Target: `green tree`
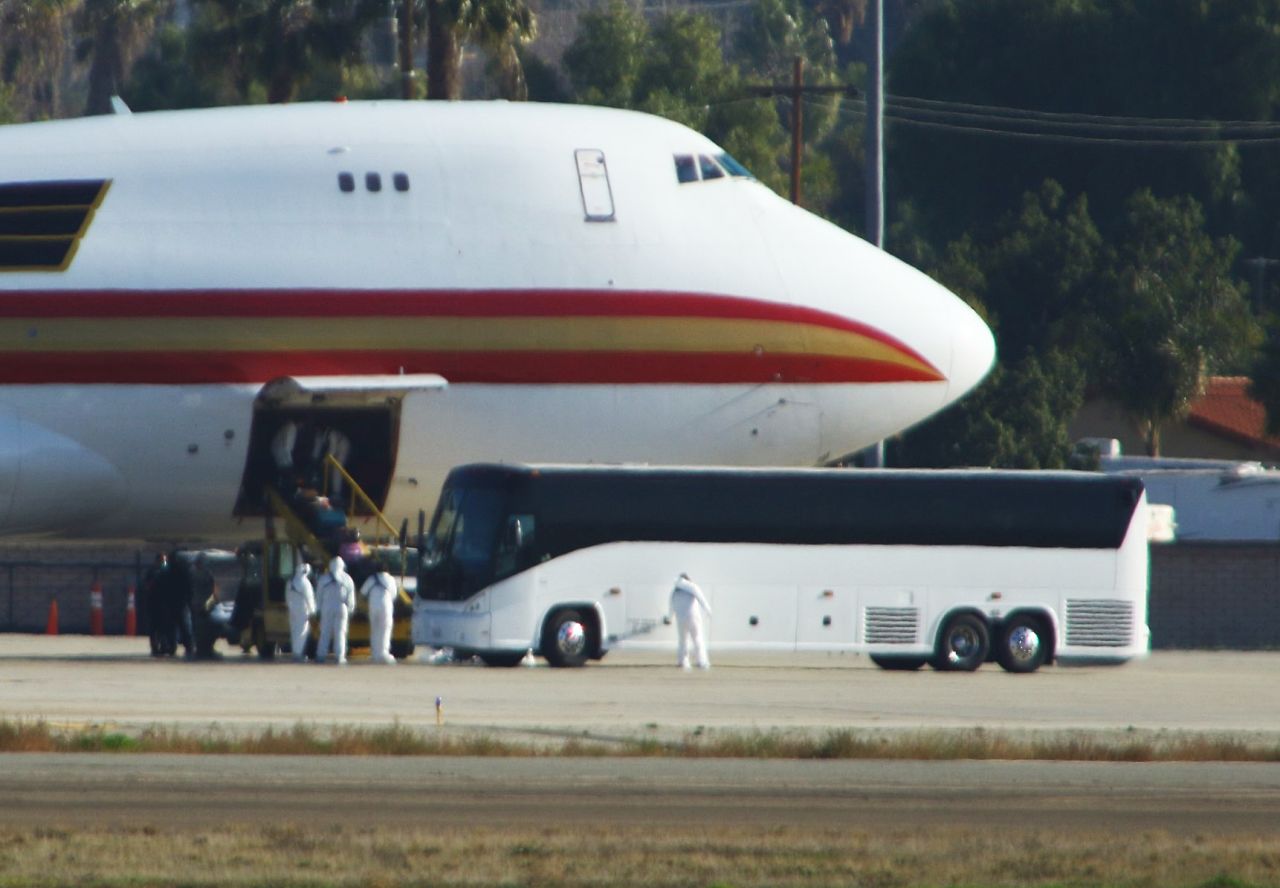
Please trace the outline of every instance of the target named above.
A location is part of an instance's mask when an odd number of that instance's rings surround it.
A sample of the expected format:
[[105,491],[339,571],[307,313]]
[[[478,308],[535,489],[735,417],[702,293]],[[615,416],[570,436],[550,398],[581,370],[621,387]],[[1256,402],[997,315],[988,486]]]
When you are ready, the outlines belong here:
[[1186,415],[1192,401],[1201,393],[1206,375],[1245,367],[1260,336],[1241,286],[1232,278],[1231,267],[1240,245],[1230,238],[1213,239],[1205,232],[1203,213],[1198,203],[1189,197],[1160,200],[1144,189],[1130,198],[1112,264],[1102,289],[1104,345],[1101,388],[1143,427],[1149,455],[1159,455],[1161,427]]
[[250,101],[260,89],[266,101],[274,103],[293,101],[310,82],[335,66],[360,60],[364,32],[373,21],[386,16],[386,0],[195,0],[197,14],[191,50],[204,76],[222,76],[230,93],[226,100]]
[[517,50],[518,46],[534,39],[537,33],[536,17],[524,0],[426,0],[427,60],[427,98],[445,100],[461,99],[461,71],[462,48],[469,40],[479,46],[487,55],[504,97],[522,99],[527,97],[527,89]]
[[645,110],[678,121],[707,134],[753,171],[763,182],[776,190],[785,188],[785,175],[779,163],[787,143],[770,100],[747,98],[737,70],[721,55],[722,36],[707,17],[682,10],[657,17],[651,28],[644,18],[621,2],[581,15],[577,36],[564,54],[564,64],[574,101]]
[[644,18],[621,0],[613,0],[607,7],[585,12],[579,17],[577,34],[563,54],[563,64],[576,99],[581,102],[616,107],[633,107],[637,100],[637,90],[649,40],[649,30]]
[[[1272,120],[1280,101],[1280,7],[1269,0],[1130,0],[1109,4],[1098,0],[945,0],[924,15],[907,34],[891,60],[887,87],[893,95],[1044,111],[1211,120]],[[1087,194],[1095,219],[1105,234],[1124,216],[1124,197],[1146,186],[1158,195],[1192,194],[1205,208],[1211,231],[1241,225],[1277,228],[1272,209],[1280,195],[1280,179],[1270,149],[1218,143],[1182,150],[1123,142],[1145,135],[1100,127],[1081,134],[1098,138],[1092,143],[1061,139],[1062,131],[1044,122],[1024,121],[1022,128],[1040,133],[1036,139],[999,137],[978,130],[993,128],[989,118],[932,117],[928,128],[890,121],[890,192],[914,200],[931,239],[941,244],[966,232],[986,230],[1029,189],[1051,176],[1073,194]],[[1251,250],[1264,251],[1261,235],[1242,229]],[[1266,176],[1266,192],[1253,194]]]
[[[838,82],[834,45],[826,21],[820,14],[807,8],[798,0],[753,0],[734,38],[735,57],[748,79],[754,82],[788,84],[793,80],[794,59],[803,59],[803,79],[806,84],[832,85]],[[803,101],[803,137],[806,145],[814,145],[830,133],[836,121],[840,98],[832,95],[823,97],[808,96]],[[790,97],[778,99],[779,120],[790,126]]]
[[90,60],[88,79],[88,96],[85,113],[91,115],[112,113],[110,98],[121,91],[129,76],[134,60],[153,30],[157,19],[171,9],[171,0],[82,0],[83,4],[75,15],[75,28],[80,38],[76,57]]
[[[1023,195],[1022,205],[1005,219],[999,236],[991,243],[981,260],[986,286],[979,296],[998,332],[1001,353],[1018,360],[1028,353],[1043,354],[1053,349],[1083,357],[1094,334],[1092,309],[1103,242],[1083,196],[1067,201],[1063,188],[1054,181],[1045,181],[1037,192]],[[972,243],[966,237],[960,245]]]
[[0,82],[8,84],[12,90],[12,109],[19,118],[28,120],[59,117],[63,112],[62,99],[63,68],[66,62],[66,32],[78,0],[0,0]]
[[14,104],[14,92],[12,87],[4,83],[0,83],[0,125],[18,122],[18,118]]
[[989,241],[967,236],[950,244],[934,275],[978,311],[994,330],[1000,355],[997,367],[979,390],[937,417],[905,435],[895,458],[904,464],[928,466],[989,465],[1015,468],[1061,468],[1071,452],[1067,424],[1082,403],[1096,330],[1089,307],[1103,259],[1101,240],[1083,199],[1066,200],[1062,187],[1046,181],[1038,192],[1025,194],[1019,211],[1006,214]]
[[223,77],[203,75],[194,54],[192,33],[187,29],[171,23],[159,27],[149,46],[133,66],[128,84],[123,94],[131,108],[136,111],[209,107],[218,104],[221,95],[226,91]]
[[891,443],[887,454],[892,465],[939,468],[982,466],[1025,469],[1063,468],[1072,452],[1065,419],[1074,415],[1083,403],[1084,383],[1075,371],[1076,361],[1054,350],[1044,357],[1029,355],[1018,361],[998,365],[975,393]]
[[736,72],[726,64],[721,51],[721,33],[706,16],[677,9],[658,18],[650,30],[644,65],[640,70],[636,93],[641,109],[665,114],[698,129],[704,129],[708,112],[708,101],[726,96],[736,80]]
[[822,16],[826,21],[828,29],[838,44],[847,45],[851,42],[855,28],[863,23],[867,14],[868,0],[817,0],[812,5],[815,12]]

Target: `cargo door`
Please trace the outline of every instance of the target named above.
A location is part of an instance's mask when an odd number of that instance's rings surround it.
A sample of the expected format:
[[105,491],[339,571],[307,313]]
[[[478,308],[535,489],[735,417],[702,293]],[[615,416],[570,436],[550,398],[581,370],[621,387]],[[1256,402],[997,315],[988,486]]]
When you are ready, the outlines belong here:
[[325,464],[325,455],[332,454],[379,511],[384,508],[396,465],[400,441],[402,401],[412,392],[446,388],[444,378],[431,374],[356,377],[285,377],[266,383],[255,400],[248,450],[235,511],[237,517],[265,517],[269,490],[290,501],[300,489],[333,497],[350,516],[370,515],[370,510],[361,498],[350,496],[349,484]]

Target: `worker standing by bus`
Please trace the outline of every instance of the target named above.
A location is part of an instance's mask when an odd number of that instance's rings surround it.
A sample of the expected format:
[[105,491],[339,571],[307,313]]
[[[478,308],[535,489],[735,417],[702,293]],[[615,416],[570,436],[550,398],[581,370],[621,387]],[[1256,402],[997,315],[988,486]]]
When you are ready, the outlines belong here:
[[676,616],[678,636],[678,665],[683,669],[690,669],[690,656],[700,669],[707,669],[710,665],[706,650],[705,630],[703,624],[703,615],[711,616],[711,609],[701,589],[690,579],[688,574],[681,572],[671,593],[670,609]]
[[372,662],[390,665],[395,665],[395,659],[390,652],[390,644],[393,621],[394,600],[397,594],[397,585],[395,580],[379,560],[375,565],[375,571],[366,579],[361,588],[361,593],[368,601],[368,613],[370,625],[370,658]]
[[347,635],[349,617],[355,606],[355,594],[354,583],[345,570],[345,565],[341,557],[335,557],[330,561],[329,569],[318,581],[316,589],[320,615],[320,635],[316,662],[325,663],[331,644],[338,664],[343,666],[347,661],[346,657]]
[[287,590],[287,598],[290,626],[290,643],[294,662],[304,662],[306,658],[306,643],[310,627],[310,618],[316,611],[316,602],[313,587],[309,577],[311,569],[309,564],[304,561],[299,561]]

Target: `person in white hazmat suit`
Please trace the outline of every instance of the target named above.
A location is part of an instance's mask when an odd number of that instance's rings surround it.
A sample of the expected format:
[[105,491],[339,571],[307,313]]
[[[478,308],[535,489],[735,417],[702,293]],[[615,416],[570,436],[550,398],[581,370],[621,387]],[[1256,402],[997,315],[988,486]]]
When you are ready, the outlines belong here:
[[345,564],[341,557],[334,557],[331,561],[327,572],[319,578],[316,588],[320,617],[320,635],[316,662],[325,663],[331,646],[339,666],[346,663],[347,632],[350,614],[355,609],[355,590],[353,581],[345,570]]
[[710,617],[711,609],[702,591],[689,577],[687,573],[680,573],[671,594],[670,607],[676,618],[678,635],[678,665],[684,669],[690,669],[690,657],[700,669],[707,669],[710,665],[706,650],[705,629],[703,623],[704,614]]
[[294,662],[304,662],[306,657],[306,642],[309,634],[310,618],[316,611],[316,602],[313,587],[309,577],[311,569],[309,564],[301,561],[297,566],[288,586],[286,595],[290,622],[290,643]]
[[396,662],[390,651],[394,601],[398,592],[396,581],[380,562],[375,572],[368,577],[362,585],[360,592],[368,600],[368,613],[370,624],[370,658],[372,662],[395,666]]

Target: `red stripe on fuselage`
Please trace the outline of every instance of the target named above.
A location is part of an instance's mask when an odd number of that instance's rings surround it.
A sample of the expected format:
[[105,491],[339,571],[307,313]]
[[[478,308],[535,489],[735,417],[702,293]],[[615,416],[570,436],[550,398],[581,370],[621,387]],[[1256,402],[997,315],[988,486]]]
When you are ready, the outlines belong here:
[[891,345],[909,355],[922,360],[913,350],[880,330],[847,317],[807,307],[732,296],[651,291],[578,290],[335,290],[331,289],[113,290],[79,291],[42,290],[0,291],[0,318],[198,318],[202,317],[307,318],[360,316],[405,317],[683,317],[761,320],[813,325],[854,332]]
[[695,353],[629,352],[419,352],[334,350],[310,352],[68,352],[0,353],[0,379],[9,384],[198,384],[257,383],[280,376],[436,373],[452,383],[509,384],[647,384],[822,383],[932,381],[936,378],[897,364],[806,355],[773,355],[765,356]]

